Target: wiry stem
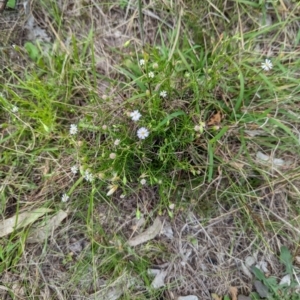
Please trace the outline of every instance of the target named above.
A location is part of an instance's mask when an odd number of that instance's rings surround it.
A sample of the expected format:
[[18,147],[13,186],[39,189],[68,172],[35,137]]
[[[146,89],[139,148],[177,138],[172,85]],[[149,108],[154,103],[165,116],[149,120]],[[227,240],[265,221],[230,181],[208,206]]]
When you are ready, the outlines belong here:
[[144,49],[145,42],[144,37],[143,20],[142,4],[142,0],[138,0],[138,5],[139,21],[140,32],[141,34],[142,46]]

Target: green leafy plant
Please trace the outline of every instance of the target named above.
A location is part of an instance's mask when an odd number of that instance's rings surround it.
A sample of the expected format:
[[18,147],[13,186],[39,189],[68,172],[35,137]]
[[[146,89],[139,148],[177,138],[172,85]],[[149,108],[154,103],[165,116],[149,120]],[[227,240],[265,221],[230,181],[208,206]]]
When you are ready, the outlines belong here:
[[300,298],[299,289],[299,281],[295,277],[293,270],[293,264],[292,266],[293,259],[291,254],[287,247],[283,246],[280,251],[280,262],[284,265],[285,269],[284,274],[289,276],[290,282],[291,283],[279,284],[278,279],[272,276],[266,277],[264,273],[259,269],[253,266],[252,270],[255,276],[259,282],[255,284],[258,293],[251,293],[252,299],[261,299],[261,297],[266,298],[270,300],[277,300],[281,299],[288,300],[295,300]]

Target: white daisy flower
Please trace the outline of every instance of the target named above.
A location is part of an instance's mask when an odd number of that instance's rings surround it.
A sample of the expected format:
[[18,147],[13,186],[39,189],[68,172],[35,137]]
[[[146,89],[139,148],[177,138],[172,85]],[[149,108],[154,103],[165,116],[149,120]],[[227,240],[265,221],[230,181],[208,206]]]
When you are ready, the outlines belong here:
[[136,110],[130,113],[130,117],[131,117],[133,121],[138,121],[140,119],[141,115],[138,110]]
[[147,184],[146,183],[146,178],[145,180],[144,178],[140,180],[140,183],[143,185]]
[[117,146],[120,144],[120,139],[116,139],[114,142],[114,145]]
[[19,109],[17,106],[13,106],[12,108],[12,112],[15,113],[16,113],[20,110]]
[[143,139],[144,139],[149,136],[149,132],[147,128],[143,127],[142,126],[139,130],[138,128],[137,134],[138,138]]
[[269,71],[273,68],[273,64],[272,63],[269,59],[265,59],[265,62],[261,64],[262,69],[265,71]]
[[71,135],[73,135],[77,134],[78,130],[78,128],[76,124],[71,124],[70,126],[70,130],[69,131]]
[[149,79],[150,78],[154,78],[154,72],[150,71],[148,74]]
[[164,90],[160,92],[160,96],[163,98],[166,98],[167,96],[167,92]]
[[69,200],[69,196],[67,194],[63,194],[61,198],[62,203],[63,202],[67,202]]
[[71,167],[71,172],[75,175],[76,175],[78,171],[78,167],[79,166],[75,165]]
[[84,177],[86,181],[91,182],[93,181],[93,176],[87,169],[84,174]]
[[140,59],[139,61],[139,65],[142,66],[146,65],[145,64],[145,60],[144,59]]

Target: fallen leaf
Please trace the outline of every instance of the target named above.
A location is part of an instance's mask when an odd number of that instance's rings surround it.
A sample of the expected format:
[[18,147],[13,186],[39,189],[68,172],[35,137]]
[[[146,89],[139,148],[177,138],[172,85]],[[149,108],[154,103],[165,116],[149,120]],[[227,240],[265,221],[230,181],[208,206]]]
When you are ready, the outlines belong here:
[[207,123],[208,126],[217,125],[219,125],[222,119],[222,115],[220,111],[218,111],[218,112],[212,115]]
[[229,165],[233,167],[238,170],[242,170],[244,166],[244,164],[243,163],[239,163],[234,161],[230,162],[229,161]]
[[290,286],[291,282],[291,278],[290,274],[286,274],[288,275],[283,276],[279,284],[280,285],[284,285],[284,284],[288,286]]
[[47,239],[52,232],[56,229],[67,216],[68,214],[64,211],[60,210],[60,211],[49,219],[45,225],[36,227],[36,228],[30,230],[28,235],[27,242],[30,243],[40,243]]
[[213,300],[221,300],[223,299],[216,294],[212,293],[211,296]]
[[146,221],[144,217],[142,217],[138,219],[136,218],[134,221],[134,225],[131,226],[131,229],[133,232],[134,233],[140,229],[142,227]]
[[238,300],[251,300],[251,298],[247,296],[241,295],[239,295],[238,298]]
[[39,208],[32,211],[28,211],[23,213],[18,214],[10,218],[6,219],[1,222],[0,223],[0,237],[6,236],[7,235],[11,233],[15,230],[25,227],[30,224],[33,223],[43,215],[52,211],[52,209],[46,208]]
[[11,291],[10,289],[3,285],[0,285],[0,290],[3,290],[8,292]]
[[167,274],[167,272],[165,271],[161,271],[160,269],[160,271],[155,277],[151,284],[151,285],[154,289],[158,289],[165,286],[164,280]]
[[161,271],[160,269],[148,269],[147,272],[148,275],[153,276],[154,276],[158,275]]
[[245,130],[244,132],[251,137],[260,136],[264,136],[268,134],[264,131],[262,130],[261,130]]
[[230,286],[229,289],[229,293],[231,296],[231,300],[237,300],[238,291],[237,287]]
[[198,297],[194,295],[190,295],[186,296],[182,296],[178,297],[178,299],[176,300],[198,300]]
[[295,259],[295,263],[298,265],[300,265],[300,256],[296,256]]
[[270,165],[274,167],[287,167],[291,165],[291,162],[289,161],[284,161],[283,159],[277,158],[273,158],[268,155],[263,154],[263,153],[259,151],[256,153],[256,157],[259,162],[262,163]]
[[144,243],[156,237],[157,234],[159,234],[162,228],[162,223],[159,218],[156,218],[154,221],[153,225],[151,226],[142,233],[135,237],[129,240],[128,243],[131,246],[136,246],[140,244]]
[[250,268],[251,267],[254,265],[255,265],[256,261],[256,259],[252,256],[247,256],[245,260],[245,263],[246,267]]
[[244,274],[245,275],[251,279],[253,278],[251,277],[253,277],[251,273],[247,267],[243,262],[241,262],[240,267],[241,270]]
[[268,286],[267,288],[264,284],[257,280],[255,280],[254,283],[255,288],[257,292],[261,298],[267,298],[269,295]]
[[174,236],[172,228],[170,224],[166,222],[165,222],[163,227],[162,230],[162,234],[166,236],[167,238],[172,239],[174,238]]
[[99,300],[108,300],[106,299],[112,300],[116,300],[120,298],[125,291],[129,290],[129,289],[132,285],[137,284],[137,280],[133,277],[129,276],[131,275],[124,274],[123,276],[118,278],[115,282],[108,284],[105,288],[105,286],[101,288],[102,289],[92,294],[87,298],[85,299],[92,300],[96,299]]

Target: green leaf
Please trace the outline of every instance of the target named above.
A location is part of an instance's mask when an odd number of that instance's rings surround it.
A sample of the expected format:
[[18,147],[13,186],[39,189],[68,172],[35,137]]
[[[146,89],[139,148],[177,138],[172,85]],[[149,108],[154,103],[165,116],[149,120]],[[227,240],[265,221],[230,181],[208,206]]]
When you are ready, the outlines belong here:
[[283,124],[280,120],[272,118],[270,118],[269,121],[269,123],[274,125],[280,128],[284,131],[292,138],[293,138],[297,146],[298,144],[299,146],[299,141],[298,137],[294,135],[290,128]]
[[280,252],[280,261],[284,264],[286,268],[286,272],[289,274],[292,274],[293,267],[292,266],[293,258],[290,252],[286,246],[282,246]]
[[8,0],[8,1],[6,6],[11,9],[15,9],[16,5],[16,0]]
[[171,114],[167,115],[167,117],[166,117],[159,123],[155,129],[152,130],[155,131],[159,129],[161,127],[167,123],[172,119],[177,117],[181,115],[185,115],[186,113],[183,111],[179,111],[175,112]]
[[24,46],[30,58],[35,61],[37,60],[40,54],[40,52],[37,46],[30,42],[26,42]]
[[218,141],[228,130],[228,126],[223,127],[220,131],[219,131],[217,135],[210,140],[209,143],[212,145]]
[[127,183],[127,179],[125,175],[123,177],[123,184],[126,185]]
[[263,272],[259,269],[256,267],[252,267],[251,270],[254,274],[257,279],[263,281],[265,280],[265,276]]

